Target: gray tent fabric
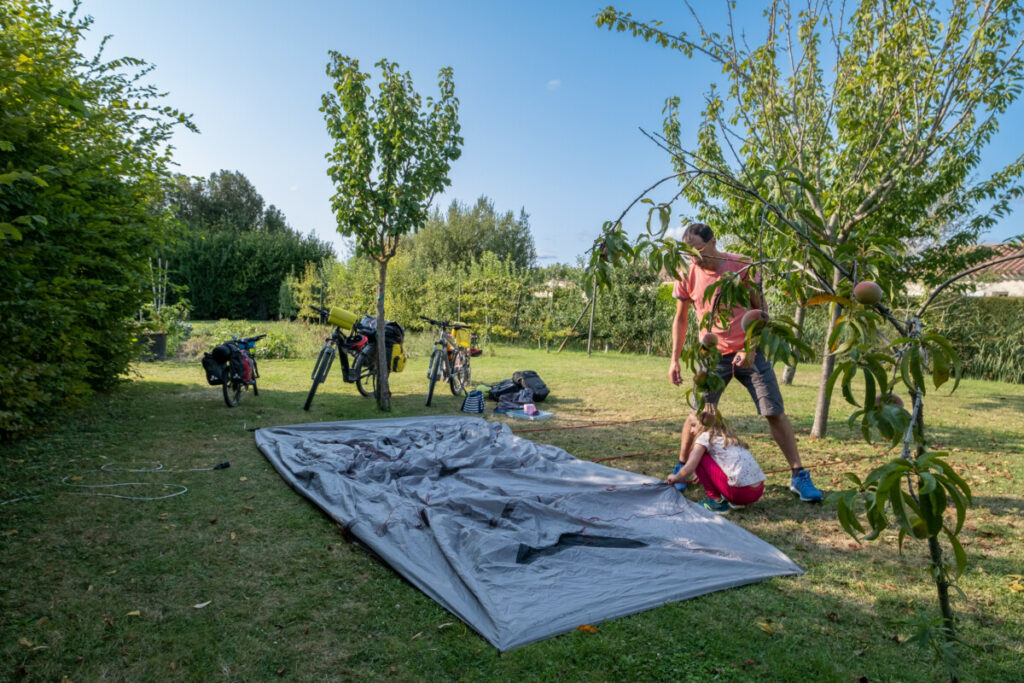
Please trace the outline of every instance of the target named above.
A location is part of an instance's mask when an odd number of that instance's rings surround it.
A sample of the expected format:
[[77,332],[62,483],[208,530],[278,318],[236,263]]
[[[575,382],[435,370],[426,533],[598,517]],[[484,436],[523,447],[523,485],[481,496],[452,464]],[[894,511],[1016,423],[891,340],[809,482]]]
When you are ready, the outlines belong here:
[[802,574],[803,570],[780,551],[741,528],[691,502],[660,480],[580,460],[561,449],[518,437],[503,424],[462,416],[380,419],[261,428],[254,433],[258,447],[285,480],[342,525],[406,579],[474,629],[502,651],[592,624],[711,592],[772,577]]

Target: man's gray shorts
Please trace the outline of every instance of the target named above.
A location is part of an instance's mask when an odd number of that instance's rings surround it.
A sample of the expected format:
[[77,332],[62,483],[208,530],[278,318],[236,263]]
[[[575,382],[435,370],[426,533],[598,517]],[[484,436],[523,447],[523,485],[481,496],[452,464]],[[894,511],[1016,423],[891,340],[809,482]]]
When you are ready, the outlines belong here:
[[[773,368],[760,351],[757,350],[752,368],[746,368],[732,364],[736,354],[723,355],[713,372],[723,379],[726,386],[734,376],[748,391],[756,406],[758,414],[764,416],[780,415],[784,413],[783,400]],[[705,402],[717,404],[722,392],[710,393],[704,395]]]

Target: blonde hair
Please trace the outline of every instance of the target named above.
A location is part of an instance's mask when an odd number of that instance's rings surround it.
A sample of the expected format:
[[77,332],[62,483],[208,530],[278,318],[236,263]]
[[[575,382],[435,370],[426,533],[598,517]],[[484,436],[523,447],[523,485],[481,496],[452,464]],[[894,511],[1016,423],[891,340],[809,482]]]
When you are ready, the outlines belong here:
[[694,434],[695,437],[705,433],[709,433],[709,439],[712,443],[716,438],[721,437],[725,446],[737,446],[749,450],[748,444],[739,437],[716,408],[714,415],[714,419],[710,424],[706,424],[699,416],[696,422]]

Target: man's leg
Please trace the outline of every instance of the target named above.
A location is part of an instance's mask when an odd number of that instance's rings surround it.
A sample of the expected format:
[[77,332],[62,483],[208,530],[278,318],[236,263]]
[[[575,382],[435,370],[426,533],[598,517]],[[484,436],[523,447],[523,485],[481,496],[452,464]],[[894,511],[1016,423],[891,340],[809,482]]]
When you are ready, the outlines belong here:
[[755,402],[759,413],[767,419],[771,434],[790,466],[791,470],[790,490],[798,495],[803,502],[821,502],[823,495],[812,483],[809,472],[803,468],[791,422],[786,415],[781,394],[774,371],[759,350],[752,368],[737,373],[737,377],[747,388]]
[[792,469],[803,469],[794,432],[791,423],[786,414],[782,414],[768,415],[766,417],[772,437],[777,444]]

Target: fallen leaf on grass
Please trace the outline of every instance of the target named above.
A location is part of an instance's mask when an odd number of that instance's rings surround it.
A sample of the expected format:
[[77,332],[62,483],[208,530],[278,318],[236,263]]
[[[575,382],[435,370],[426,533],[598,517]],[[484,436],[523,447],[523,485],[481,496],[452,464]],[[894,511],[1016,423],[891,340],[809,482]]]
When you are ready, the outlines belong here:
[[31,648],[34,644],[26,639],[26,638],[23,637],[19,638],[18,643],[22,645],[23,646]]
[[235,532],[231,532],[230,534],[230,538],[231,540],[235,540],[236,539],[236,535]]
[[285,667],[283,666],[276,671],[276,674],[279,676],[283,675],[285,671]]
[[834,612],[829,612],[825,615],[829,620],[834,622],[839,620],[838,619],[838,614]]
[[423,634],[423,632],[421,631],[412,636],[411,640],[414,640],[422,636]]
[[109,576],[111,576],[117,573],[117,571],[119,570],[115,569],[107,572],[105,573]]
[[141,611],[139,610],[134,610],[125,614],[125,616],[137,616],[135,617],[141,616]]
[[241,482],[243,482],[247,481],[247,477],[243,476],[239,478],[240,483]]
[[36,627],[40,627],[48,621],[48,617],[46,616],[42,616],[35,623]]
[[193,605],[193,608],[197,609],[201,609],[206,607],[207,606],[212,603],[212,599],[211,601],[207,601],[203,602]]
[[769,635],[773,633],[773,630],[770,624],[761,621],[758,625],[760,629]]
[[10,536],[17,535],[19,532],[15,529],[10,529],[12,530],[5,531],[4,534],[6,536]]
[[255,507],[246,505],[247,506],[243,506],[243,509],[246,511],[250,512],[254,511],[254,508]]
[[592,625],[586,624],[585,625],[581,625],[577,627],[577,629],[586,633],[592,634],[596,634],[598,631],[597,627]]
[[437,626],[437,630],[441,630],[445,628],[451,627],[453,624],[453,622],[446,622]]

